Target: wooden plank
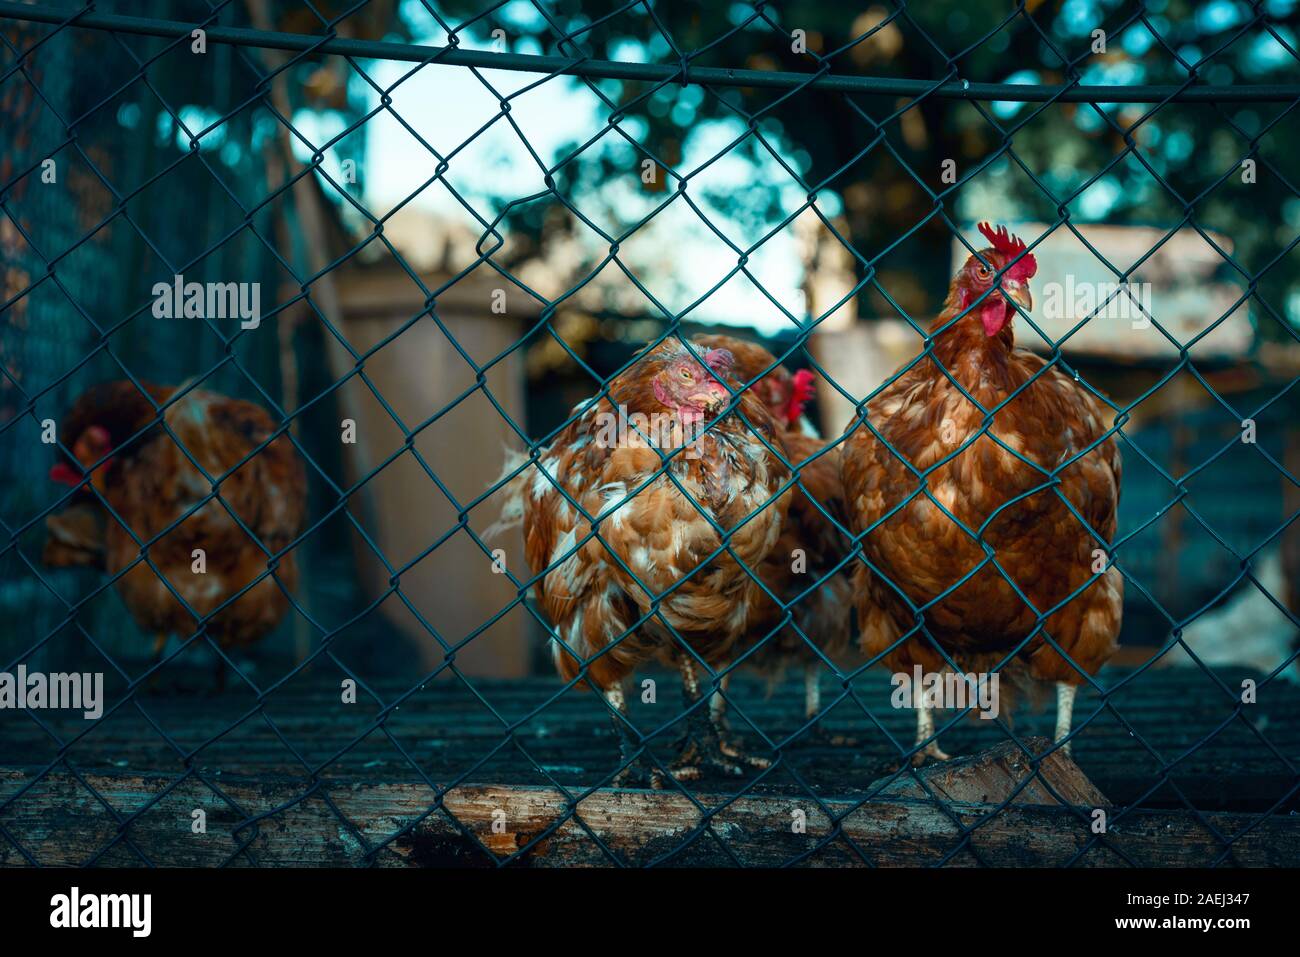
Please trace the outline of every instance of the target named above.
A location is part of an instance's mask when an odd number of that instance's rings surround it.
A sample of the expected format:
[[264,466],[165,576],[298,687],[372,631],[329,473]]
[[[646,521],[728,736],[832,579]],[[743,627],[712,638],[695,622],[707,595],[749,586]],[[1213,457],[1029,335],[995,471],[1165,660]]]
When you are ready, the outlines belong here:
[[[251,778],[301,776],[305,770],[268,722],[268,718],[307,762],[332,779],[370,783],[419,784],[421,772],[443,786],[469,774],[472,780],[502,785],[545,786],[551,778],[593,787],[617,767],[617,751],[602,704],[593,696],[572,691],[556,699],[558,683],[548,677],[501,682],[475,678],[474,685],[503,717],[498,719],[460,682],[430,683],[389,716],[385,727],[419,766],[415,768],[384,732],[369,728],[378,710],[368,700],[351,707],[340,704],[336,675],[320,673],[295,680],[266,698],[262,717],[248,692],[213,697],[140,695],[137,702],[182,748],[181,754],[169,747],[132,704],[88,729],[80,718],[47,711],[40,718],[64,737],[87,732],[67,753],[72,764],[81,770],[181,773],[188,755],[196,768]],[[1075,762],[1117,807],[1142,802],[1144,807],[1230,811],[1290,810],[1300,805],[1300,690],[1279,681],[1269,686],[1246,716],[1280,758],[1238,717],[1218,731],[1235,706],[1204,674],[1173,669],[1143,675],[1113,696],[1115,707],[1160,757],[1154,757],[1110,712],[1103,711],[1075,740]],[[842,702],[824,722],[831,731],[858,737],[856,748],[829,748],[803,737],[784,750],[780,768],[757,786],[763,796],[813,792],[825,798],[862,798],[893,765],[913,734],[913,715],[888,707],[888,684],[874,672],[854,682],[859,696],[897,745],[851,701]],[[796,729],[802,694],[797,682],[780,685],[768,696],[764,684],[739,675],[731,690],[737,727],[754,743],[755,734],[738,718],[741,712],[776,740]],[[38,767],[57,757],[59,744],[26,714],[0,710],[0,766]],[[962,720],[943,736],[944,747],[956,756],[971,754],[1005,741],[1005,733],[991,722]],[[645,729],[669,720],[681,707],[665,685],[659,706],[632,705],[632,717]],[[1051,712],[1016,717],[1015,731],[1020,737],[1051,732]],[[653,750],[664,762],[673,758],[679,725],[652,741]],[[1075,710],[1079,723],[1096,707],[1096,696],[1084,692]],[[408,688],[390,679],[376,686],[388,702]],[[503,745],[506,724],[536,710],[534,717],[514,729],[514,743]],[[720,780],[702,785],[715,792],[748,784]],[[1123,675],[1111,670],[1102,679],[1112,685]]]
[[[127,772],[84,774],[85,786],[68,772],[54,772],[0,812],[0,827],[42,865],[136,865],[142,860],[176,866],[212,866],[226,863],[280,866],[336,866],[371,862],[383,866],[489,866],[508,861],[529,866],[596,866],[608,864],[744,865],[876,866],[1059,866],[1076,861],[1083,866],[1202,866],[1221,862],[1241,866],[1294,866],[1300,863],[1300,822],[1287,818],[1229,814],[1206,814],[1204,824],[1187,813],[1142,811],[1113,815],[1104,837],[1091,833],[1093,807],[944,802],[903,797],[864,803],[803,797],[696,795],[706,812],[680,792],[607,789],[567,797],[557,789],[478,785],[459,786],[446,794],[443,806],[400,835],[436,803],[432,789],[415,784],[324,783],[315,791],[308,781],[218,778],[214,789],[193,775],[176,784],[171,776]],[[921,772],[947,792],[1005,796],[1008,777],[991,769],[1009,766],[1007,753],[980,755],[957,768],[938,767]],[[10,769],[0,772],[0,800],[17,792],[31,777]],[[1065,790],[1085,787],[1059,761],[1047,770]],[[22,865],[26,859],[12,843],[0,838],[0,866]],[[207,833],[192,834],[192,812],[205,810]],[[122,832],[104,804],[131,822]],[[794,827],[802,815],[807,831]],[[240,825],[265,814],[255,825]]]

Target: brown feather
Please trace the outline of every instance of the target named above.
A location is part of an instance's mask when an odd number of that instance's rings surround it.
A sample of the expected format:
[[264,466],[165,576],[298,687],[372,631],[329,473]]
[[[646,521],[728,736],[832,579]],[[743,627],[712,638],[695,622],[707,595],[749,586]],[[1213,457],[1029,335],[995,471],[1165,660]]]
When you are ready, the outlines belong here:
[[[661,452],[631,433],[623,444],[601,439],[599,413],[664,413],[652,386],[666,364],[687,355],[681,344],[669,341],[645,354],[610,384],[610,398],[593,401],[508,485],[504,524],[522,523],[527,562],[538,579],[534,594],[560,639],[581,658],[592,658],[586,675],[598,688],[610,688],[648,660],[672,658],[680,649],[673,631],[712,666],[724,665],[775,610],[748,570],[758,568],[779,542],[792,496],[789,491],[778,494],[790,473],[763,443],[784,451],[780,434],[764,406],[750,394],[742,395],[738,408],[697,439],[696,456],[678,453],[661,474]],[[553,655],[560,674],[568,681],[580,674],[581,661],[556,642]],[[723,541],[713,523],[729,534],[729,548],[714,556]],[[508,470],[525,461],[512,456]],[[597,519],[595,537],[588,517]]]
[[[779,541],[757,572],[768,588],[785,603],[798,599],[791,612],[798,629],[787,626],[772,636],[746,659],[746,664],[776,681],[789,667],[813,662],[819,657],[800,632],[834,661],[850,648],[851,582],[852,564],[835,571],[847,551],[848,540],[834,526],[847,527],[838,447],[826,449],[827,442],[793,427],[781,427],[781,436],[791,464],[797,467],[800,481],[793,490],[788,520]],[[765,347],[736,337],[718,334],[695,337],[694,342],[705,348],[728,348],[736,357],[733,379],[736,385],[753,382],[751,388],[764,402],[778,424],[790,398],[791,375]],[[802,572],[794,571],[795,550],[801,550],[806,563]],[[763,640],[767,632],[752,636],[751,641]]]

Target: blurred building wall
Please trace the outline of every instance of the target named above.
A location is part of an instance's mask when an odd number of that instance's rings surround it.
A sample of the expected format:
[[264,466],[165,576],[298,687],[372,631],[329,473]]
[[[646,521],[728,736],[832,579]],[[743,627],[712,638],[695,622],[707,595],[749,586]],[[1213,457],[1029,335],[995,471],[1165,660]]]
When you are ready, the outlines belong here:
[[[504,447],[523,444],[480,388],[417,433],[412,445],[446,489],[445,494],[404,443],[405,433],[372,391],[378,392],[408,430],[414,430],[475,386],[476,373],[448,336],[478,364],[485,364],[517,343],[536,311],[517,290],[509,290],[506,315],[491,312],[492,291],[506,284],[486,270],[458,281],[438,299],[437,314],[447,332],[425,314],[390,344],[379,346],[424,308],[424,292],[395,264],[347,271],[338,277],[344,334],[358,354],[380,347],[364,361],[365,382],[355,375],[341,388],[340,414],[356,419],[357,445],[344,447],[349,481],[355,482],[383,464],[349,506],[399,577],[400,596],[391,594],[380,607],[396,641],[412,642],[418,649],[421,665],[432,671],[445,661],[445,651],[433,632],[449,645],[461,643],[508,605],[517,595],[507,576],[492,571],[492,561],[464,530],[455,530],[459,514],[449,495],[464,507],[491,486],[501,474]],[[456,653],[455,666],[472,675],[515,676],[527,673],[530,655],[525,616],[518,607]],[[525,421],[522,355],[517,351],[486,372],[486,384],[497,403],[522,428]],[[391,571],[360,536],[354,536],[359,576],[370,600],[388,591]],[[517,532],[486,544],[505,549],[509,568],[527,578]],[[498,499],[471,509],[467,523],[480,535],[499,515]],[[335,354],[333,374],[340,378],[350,371],[351,359]],[[427,274],[420,277],[431,290],[447,282],[447,275]]]

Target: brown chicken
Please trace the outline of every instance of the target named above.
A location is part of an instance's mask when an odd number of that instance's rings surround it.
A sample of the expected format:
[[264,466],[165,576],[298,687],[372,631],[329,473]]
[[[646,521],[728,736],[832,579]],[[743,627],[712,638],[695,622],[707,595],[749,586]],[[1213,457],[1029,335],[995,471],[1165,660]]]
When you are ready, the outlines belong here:
[[733,378],[751,389],[763,402],[784,434],[801,431],[811,435],[816,435],[803,412],[815,395],[815,377],[811,370],[799,370],[793,373],[778,363],[772,353],[758,343],[719,333],[694,336],[691,342],[709,349],[722,348],[731,351],[734,357]]
[[[815,392],[813,372],[804,369],[791,374],[768,350],[757,344],[726,335],[702,335],[692,341],[706,349],[725,348],[735,356],[733,386],[746,387],[760,396],[781,428],[782,440],[801,481],[793,490],[788,519],[777,546],[758,569],[759,578],[784,602],[795,602],[792,612],[795,627],[787,625],[760,645],[745,659],[745,664],[775,681],[790,667],[802,668],[804,680],[804,716],[810,722],[821,713],[822,654],[834,661],[849,650],[853,565],[845,562],[850,541],[835,527],[846,528],[839,448],[828,448],[804,418],[804,408]],[[712,702],[716,722],[725,723],[727,675]],[[813,734],[840,744],[851,743],[846,739],[831,739],[815,724]]]
[[[170,633],[186,640],[202,627],[223,649],[245,647],[266,636],[284,616],[298,575],[294,553],[279,554],[297,536],[303,521],[306,494],[304,468],[289,439],[282,435],[259,450],[275,431],[275,424],[262,407],[206,390],[190,390],[160,414],[155,408],[171,400],[178,389],[145,384],[152,402],[130,381],[113,381],[87,389],[65,417],[58,434],[75,459],[64,458],[51,469],[50,478],[79,489],[66,511],[48,517],[44,561],[51,566],[89,565],[106,569],[139,627],[155,636],[154,655],[160,655]],[[202,549],[205,568],[196,572],[195,549]],[[157,423],[163,417],[175,440]],[[147,545],[147,561],[140,558],[141,544]],[[216,482],[220,498],[209,497]],[[225,676],[218,658],[218,680]]]
[[638,667],[653,660],[670,662],[680,670],[688,713],[686,745],[671,769],[676,777],[691,779],[710,769],[735,776],[762,759],[745,759],[723,742],[709,714],[700,664],[711,672],[729,663],[765,620],[776,620],[776,610],[749,570],[758,568],[779,543],[790,502],[789,471],[758,437],[780,450],[779,430],[756,395],[740,394],[736,412],[716,418],[733,397],[721,378],[730,375],[734,357],[726,349],[696,350],[703,363],[679,341],[671,338],[649,350],[609,383],[609,397],[586,402],[576,418],[531,465],[522,454],[507,462],[507,475],[523,469],[506,487],[507,502],[497,530],[522,522],[527,560],[536,579],[534,595],[554,626],[552,650],[557,670],[566,681],[581,676],[607,696],[624,759],[616,782],[662,784],[662,776],[646,764],[628,732],[623,683]]
[[[1121,462],[1104,405],[1068,374],[1012,344],[1015,308],[1032,308],[1028,284],[1037,264],[1021,240],[980,224],[991,246],[968,258],[952,282],[943,311],[932,325],[933,354],[904,370],[868,404],[869,420],[884,442],[858,421],[851,423],[843,451],[843,480],[854,533],[863,536],[864,555],[889,581],[882,580],[861,563],[855,575],[862,650],[897,673],[939,674],[949,669],[940,648],[965,672],[988,673],[1013,652],[1005,673],[1015,681],[1055,682],[1057,693],[1056,741],[1067,750],[1076,687],[1097,672],[1116,650],[1122,611],[1122,577],[1106,554],[1115,534]],[[917,699],[917,760],[946,757],[937,745],[931,712]],[[924,612],[924,632],[917,630],[909,602]]]

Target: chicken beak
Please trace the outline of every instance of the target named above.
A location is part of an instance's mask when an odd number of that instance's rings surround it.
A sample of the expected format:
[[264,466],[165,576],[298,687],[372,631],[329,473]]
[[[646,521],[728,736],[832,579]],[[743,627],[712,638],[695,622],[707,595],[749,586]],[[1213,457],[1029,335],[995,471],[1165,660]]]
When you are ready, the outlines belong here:
[[1024,282],[1004,279],[1002,283],[1002,288],[1005,296],[1021,308],[1024,312],[1028,313],[1032,311],[1033,301],[1028,287]]
[[696,394],[689,397],[690,402],[700,408],[707,414],[711,414],[722,408],[727,399],[727,395],[711,391]]

